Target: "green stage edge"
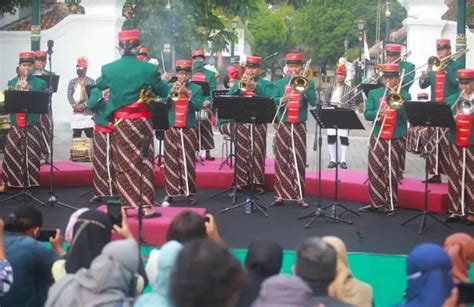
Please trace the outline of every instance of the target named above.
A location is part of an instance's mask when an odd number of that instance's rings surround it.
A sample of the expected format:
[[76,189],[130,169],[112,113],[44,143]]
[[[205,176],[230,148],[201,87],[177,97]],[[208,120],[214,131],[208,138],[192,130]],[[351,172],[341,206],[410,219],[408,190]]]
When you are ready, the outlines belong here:
[[[351,269],[354,275],[359,279],[373,286],[375,306],[390,306],[397,303],[403,302],[403,294],[406,288],[406,255],[392,255],[361,253],[349,253],[348,258]],[[293,274],[292,268],[296,259],[296,252],[293,250],[285,250],[282,267],[282,274]],[[247,249],[231,249],[231,251],[241,263],[244,263],[245,257],[247,253]],[[147,246],[142,248],[142,253],[146,258],[154,247]],[[470,279],[474,281],[474,266],[470,267]]]

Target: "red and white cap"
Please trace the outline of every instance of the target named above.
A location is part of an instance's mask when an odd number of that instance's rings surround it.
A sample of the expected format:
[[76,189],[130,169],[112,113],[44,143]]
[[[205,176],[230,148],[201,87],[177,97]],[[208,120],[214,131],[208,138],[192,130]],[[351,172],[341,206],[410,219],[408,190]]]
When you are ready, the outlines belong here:
[[286,63],[289,64],[302,64],[303,62],[303,57],[304,59],[303,53],[287,53],[285,59],[286,57]]
[[401,52],[401,45],[399,44],[390,43],[385,45],[384,49],[386,53],[395,53],[400,54]]
[[87,57],[83,56],[81,56],[77,58],[77,62],[76,67],[80,67],[84,69],[87,69],[88,65],[88,61]]
[[182,60],[177,60],[175,64],[176,64],[176,71],[184,70],[188,71],[192,71],[192,60],[186,60],[180,59]]
[[38,50],[34,52],[35,58],[38,59],[46,59],[47,57],[47,52],[45,51]]
[[384,63],[386,64],[382,64],[382,69],[384,76],[397,75],[399,75],[400,68],[398,63]]
[[200,49],[196,49],[192,50],[192,58],[199,57],[205,57],[205,53],[204,50]]
[[24,52],[20,52],[19,55],[19,63],[21,63],[28,62],[33,63],[35,58],[35,53],[31,51],[26,51]]
[[474,80],[474,69],[459,69],[457,72],[457,78],[460,80],[465,80],[469,81]]
[[437,49],[446,48],[451,48],[451,44],[450,39],[442,38],[441,39],[437,39],[436,42]]
[[246,59],[246,66],[255,67],[259,67],[261,65],[262,59],[261,57],[255,56],[248,56]]
[[344,64],[340,65],[339,65],[336,67],[335,74],[340,75],[342,75],[347,76],[347,72],[346,68]]

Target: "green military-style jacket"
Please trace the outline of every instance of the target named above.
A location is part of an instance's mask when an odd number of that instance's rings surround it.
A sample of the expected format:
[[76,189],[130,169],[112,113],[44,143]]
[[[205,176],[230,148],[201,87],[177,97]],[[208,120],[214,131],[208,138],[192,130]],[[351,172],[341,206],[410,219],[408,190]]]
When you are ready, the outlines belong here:
[[[34,91],[47,91],[47,83],[43,80],[35,77],[31,75],[30,74],[27,78],[27,82],[31,85],[31,90]],[[39,122],[40,114],[32,113],[28,113],[26,114],[27,124],[30,125],[35,124]],[[15,89],[15,87],[18,81],[18,77],[16,77],[8,81],[8,88],[11,89]],[[16,115],[18,113],[10,113],[10,121],[11,125],[16,126],[17,126],[17,122]]]
[[[379,107],[382,96],[384,98],[385,88],[378,88],[369,92],[366,107],[364,114],[365,119],[371,121],[376,120],[373,134],[377,137],[381,128],[382,120],[377,120],[376,117]],[[406,111],[403,105],[398,111],[396,126],[394,135],[393,139],[398,139],[406,135],[407,127],[407,116]],[[405,101],[411,100],[411,95],[405,91],[401,91],[401,95]],[[387,93],[385,96],[389,95]]]
[[[256,80],[256,84],[255,88],[253,92],[258,96],[269,97],[269,98],[273,97],[274,91],[274,86],[272,82],[268,80],[258,77]],[[244,94],[243,93],[240,89],[240,82],[242,81],[238,80],[240,81],[235,82],[230,90],[229,89],[228,95],[233,96],[241,96]],[[225,123],[230,122],[232,121],[228,119],[218,119],[218,124],[219,126]]]
[[141,90],[146,88],[151,87],[155,95],[163,98],[168,95],[168,85],[160,78],[155,65],[145,62],[140,61],[133,55],[124,55],[122,58],[106,65],[102,66],[102,71],[101,76],[97,81],[97,85],[100,90],[110,89],[110,100],[106,106],[104,116],[110,119],[114,112],[120,108],[133,103],[139,100],[139,95]]
[[216,90],[217,88],[217,84],[216,77],[214,72],[203,67],[201,68],[193,68],[192,74],[198,73],[199,72],[203,73],[206,77],[205,81],[208,82],[209,86],[209,90],[210,96],[208,96],[204,97],[204,100],[208,100],[210,101],[212,96],[212,92]]
[[[454,105],[461,93],[457,93],[450,96],[446,99],[446,103],[451,107],[451,109],[454,116],[456,112],[456,108]],[[456,128],[452,128],[454,129],[450,129],[450,142],[454,144],[456,143]],[[471,129],[470,144],[474,146],[474,121],[472,122]]]
[[[457,70],[461,69],[462,65],[461,61],[450,61],[447,65],[445,69],[446,73],[446,80],[444,90],[445,97],[448,97],[454,94],[458,91],[458,87]],[[424,89],[430,87],[431,87],[431,100],[434,101],[435,97],[435,76],[434,72],[430,71],[427,77],[422,83],[420,79],[420,88]]]
[[93,118],[94,122],[98,125],[104,127],[109,127],[110,122],[105,116],[106,103],[103,97],[102,91],[96,87],[91,90],[91,92],[87,102],[87,108],[94,113]]
[[[202,87],[198,85],[191,82],[187,83],[186,88],[191,91],[191,96],[188,102],[188,111],[187,118],[186,127],[196,127],[196,119],[195,112],[202,110],[204,100],[202,95],[203,91],[202,92]],[[168,118],[170,127],[175,127],[175,119],[176,107],[175,103],[171,98],[167,98],[162,102],[169,105],[168,114]],[[169,95],[172,91],[172,83],[169,89]]]
[[[299,122],[306,122],[308,115],[308,105],[316,106],[317,100],[316,94],[315,84],[313,80],[309,80],[308,86],[307,90],[303,93],[299,116]],[[286,88],[290,81],[290,77],[286,77],[275,82],[274,87],[273,97],[277,110],[280,103],[280,99],[284,96]],[[280,109],[278,115],[278,120],[283,122],[287,122],[288,118],[288,111],[285,112],[285,104]],[[282,117],[284,112],[284,117]]]

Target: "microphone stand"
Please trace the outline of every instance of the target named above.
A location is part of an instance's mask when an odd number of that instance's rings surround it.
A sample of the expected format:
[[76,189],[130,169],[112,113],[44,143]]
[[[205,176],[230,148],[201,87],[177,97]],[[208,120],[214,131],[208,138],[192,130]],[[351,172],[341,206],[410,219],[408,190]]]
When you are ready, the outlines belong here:
[[52,110],[52,102],[53,86],[52,67],[52,63],[51,56],[53,52],[52,49],[52,44],[49,43],[53,41],[48,41],[48,49],[47,54],[48,52],[49,68],[49,86],[48,90],[49,94],[48,97],[49,101],[48,106],[48,110],[51,121],[50,132],[50,137],[49,141],[50,151],[49,161],[50,169],[49,173],[50,185],[50,189],[49,193],[50,195],[48,201],[39,205],[38,207],[47,206],[53,207],[55,205],[59,205],[68,208],[72,210],[76,210],[79,209],[68,204],[58,201],[54,191],[54,178],[53,167],[54,169],[53,160],[53,148],[54,128],[54,124]]

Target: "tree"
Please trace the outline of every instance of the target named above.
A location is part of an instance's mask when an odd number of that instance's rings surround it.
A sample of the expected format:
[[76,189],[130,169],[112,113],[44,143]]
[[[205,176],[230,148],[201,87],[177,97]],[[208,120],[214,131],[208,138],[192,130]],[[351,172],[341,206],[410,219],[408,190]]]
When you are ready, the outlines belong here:
[[[226,50],[230,42],[237,39],[236,35],[231,31],[230,20],[235,16],[239,16],[244,21],[255,7],[256,0],[244,0],[238,1],[216,0],[195,1],[191,0],[173,1],[163,0],[159,1],[137,0],[128,0],[124,7],[124,14],[128,17],[122,28],[139,28],[142,32],[142,42],[156,54],[163,49],[164,44],[172,44],[176,57],[190,57],[191,49],[196,48],[209,48],[213,52]],[[167,7],[169,2],[169,10]]]
[[0,3],[0,17],[4,15],[5,14],[13,14],[16,12],[17,8],[22,7],[29,6],[32,4],[32,0],[2,0]]

